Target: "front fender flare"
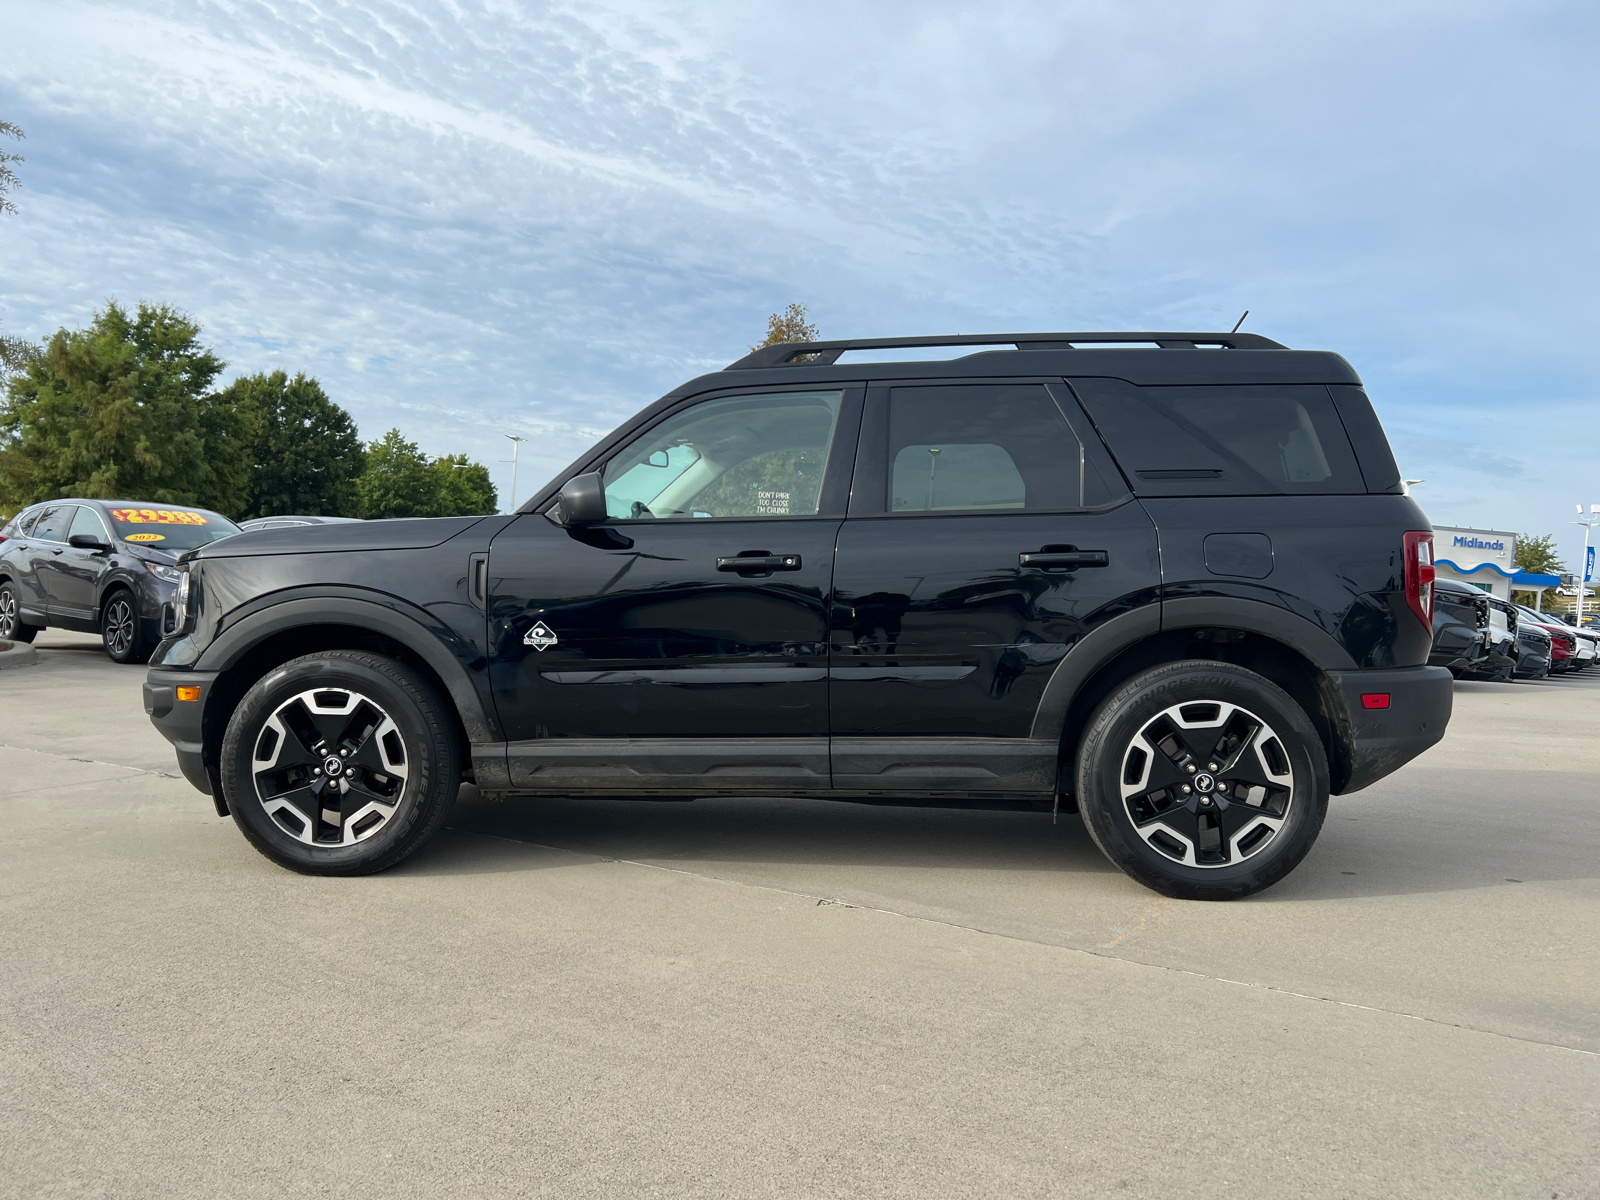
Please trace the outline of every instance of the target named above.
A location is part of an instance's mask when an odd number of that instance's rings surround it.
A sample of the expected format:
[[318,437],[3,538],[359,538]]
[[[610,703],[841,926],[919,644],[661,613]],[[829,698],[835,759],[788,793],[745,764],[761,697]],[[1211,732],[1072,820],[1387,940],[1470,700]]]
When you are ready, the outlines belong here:
[[321,625],[342,625],[383,634],[401,643],[424,660],[446,686],[470,742],[489,742],[503,740],[496,715],[474,684],[462,659],[464,650],[469,661],[482,658],[480,651],[464,642],[451,630],[422,609],[420,618],[390,604],[344,596],[322,596],[288,599],[262,607],[231,624],[208,645],[191,668],[197,671],[226,671],[267,638],[290,630]]

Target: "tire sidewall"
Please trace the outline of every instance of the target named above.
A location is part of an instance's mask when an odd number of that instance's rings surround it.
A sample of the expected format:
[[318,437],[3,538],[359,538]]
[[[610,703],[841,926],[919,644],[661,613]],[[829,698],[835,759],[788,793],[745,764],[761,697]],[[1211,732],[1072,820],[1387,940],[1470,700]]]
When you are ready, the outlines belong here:
[[[221,751],[221,777],[229,812],[247,838],[268,857],[291,869],[318,874],[360,874],[382,869],[408,854],[432,830],[420,830],[435,807],[442,774],[449,769],[448,748],[439,744],[417,700],[397,678],[369,663],[332,653],[296,659],[272,670],[249,690],[231,715]],[[405,748],[407,776],[397,810],[379,831],[352,846],[314,847],[295,839],[267,813],[256,793],[252,769],[254,747],[268,718],[291,697],[315,687],[357,691],[386,711],[397,727]],[[414,678],[408,681],[429,699],[427,686]]]
[[17,588],[10,580],[0,583],[0,591],[9,594],[12,604],[13,620],[16,627],[8,632],[0,633],[0,637],[13,642],[22,643],[31,643],[38,631],[38,627],[28,625],[22,620],[21,598]]
[[[1310,849],[1320,831],[1326,813],[1330,775],[1321,738],[1303,710],[1287,693],[1263,677],[1234,665],[1199,661],[1171,664],[1137,675],[1108,697],[1092,717],[1078,768],[1079,805],[1095,842],[1112,861],[1137,880],[1163,893],[1183,898],[1216,899],[1246,895],[1271,885],[1294,868]],[[1134,736],[1157,714],[1179,703],[1225,701],[1249,710],[1272,726],[1292,764],[1296,783],[1285,823],[1267,846],[1241,863],[1217,868],[1187,867],[1162,855],[1136,834],[1121,795],[1120,783],[1125,753]]]

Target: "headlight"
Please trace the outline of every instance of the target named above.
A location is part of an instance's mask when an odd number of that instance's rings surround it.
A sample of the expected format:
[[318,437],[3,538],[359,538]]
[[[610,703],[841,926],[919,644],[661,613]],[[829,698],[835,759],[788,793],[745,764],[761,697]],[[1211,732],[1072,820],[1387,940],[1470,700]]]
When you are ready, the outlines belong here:
[[155,577],[165,582],[172,583],[179,583],[184,575],[174,567],[156,563],[146,562],[147,570]]

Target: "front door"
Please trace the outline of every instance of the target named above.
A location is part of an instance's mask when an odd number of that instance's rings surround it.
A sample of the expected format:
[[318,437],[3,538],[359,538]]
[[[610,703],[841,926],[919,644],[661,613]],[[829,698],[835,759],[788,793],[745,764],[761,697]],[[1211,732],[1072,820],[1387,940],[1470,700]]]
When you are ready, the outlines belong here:
[[[75,548],[69,545],[61,554],[54,556],[49,566],[48,590],[51,594],[51,615],[78,622],[93,622],[96,618],[97,591],[100,579],[110,568],[109,557],[103,553]],[[68,529],[67,538],[81,534],[90,535],[107,545],[111,545],[111,536],[99,514],[92,506],[80,505]]]
[[870,388],[848,518],[841,531],[836,561],[830,669],[834,786],[850,790],[1050,794],[1056,787],[1057,747],[1055,740],[1032,737],[1034,720],[1049,677],[1088,631],[1119,613],[1158,602],[1159,572],[1155,526],[1127,490],[1074,400],[1059,383],[1009,383]]
[[511,783],[518,788],[568,791],[827,790],[827,611],[836,536],[842,518],[860,409],[860,390],[833,389],[716,396],[674,409],[602,465],[609,518],[603,525],[563,528],[542,514],[522,514],[492,541],[488,571],[491,672],[497,708],[507,732]]

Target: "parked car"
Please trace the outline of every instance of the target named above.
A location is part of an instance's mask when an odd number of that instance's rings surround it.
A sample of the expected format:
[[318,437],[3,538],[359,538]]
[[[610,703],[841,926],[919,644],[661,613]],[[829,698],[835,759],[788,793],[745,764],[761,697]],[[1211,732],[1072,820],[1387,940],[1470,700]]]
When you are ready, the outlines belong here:
[[1485,653],[1476,665],[1463,673],[1464,678],[1491,680],[1510,682],[1515,678],[1519,656],[1518,626],[1515,606],[1491,594],[1484,593],[1487,610],[1488,626],[1484,633]]
[[255,518],[240,523],[240,529],[244,531],[302,526],[351,523],[360,519],[346,517],[295,515],[277,515],[265,517]]
[[[1363,789],[1440,740],[1451,712],[1451,674],[1432,666],[1433,533],[1404,488],[1379,420],[1347,360],[1243,334],[1022,334],[770,346],[678,388],[609,435],[511,515],[383,522],[249,532],[186,555],[187,602],[147,675],[145,705],[188,777],[269,858],[299,872],[347,875],[383,870],[416,851],[441,826],[464,777],[486,795],[654,797],[797,795],[870,802],[1078,810],[1100,850],[1135,879],[1170,896],[1218,900],[1252,893],[1285,876],[1312,847],[1332,794]],[[846,351],[959,346],[970,352],[947,361],[837,363]],[[1134,340],[1151,348],[1078,348]]]
[[101,634],[109,657],[120,663],[143,663],[162,638],[163,609],[179,588],[178,555],[238,533],[238,526],[216,512],[190,507],[116,500],[67,499],[29,506],[0,532],[0,639],[30,643],[43,627],[56,627]]
[[1519,614],[1522,619],[1541,629],[1551,637],[1551,673],[1565,673],[1575,668],[1577,647],[1577,632],[1550,615],[1519,606]]
[[1546,678],[1551,671],[1552,642],[1551,635],[1533,622],[1524,619],[1519,621],[1517,628],[1518,646],[1518,656],[1515,677],[1525,679]]
[[1575,623],[1575,614],[1553,614],[1549,617],[1558,621],[1562,627],[1575,635],[1575,656],[1574,667],[1581,670],[1593,666],[1600,657],[1600,632],[1586,627],[1577,627]]
[[1432,619],[1433,641],[1428,661],[1430,665],[1445,667],[1456,678],[1482,667],[1487,654],[1490,628],[1488,597],[1483,591],[1455,581],[1440,579],[1435,581],[1435,596]]

